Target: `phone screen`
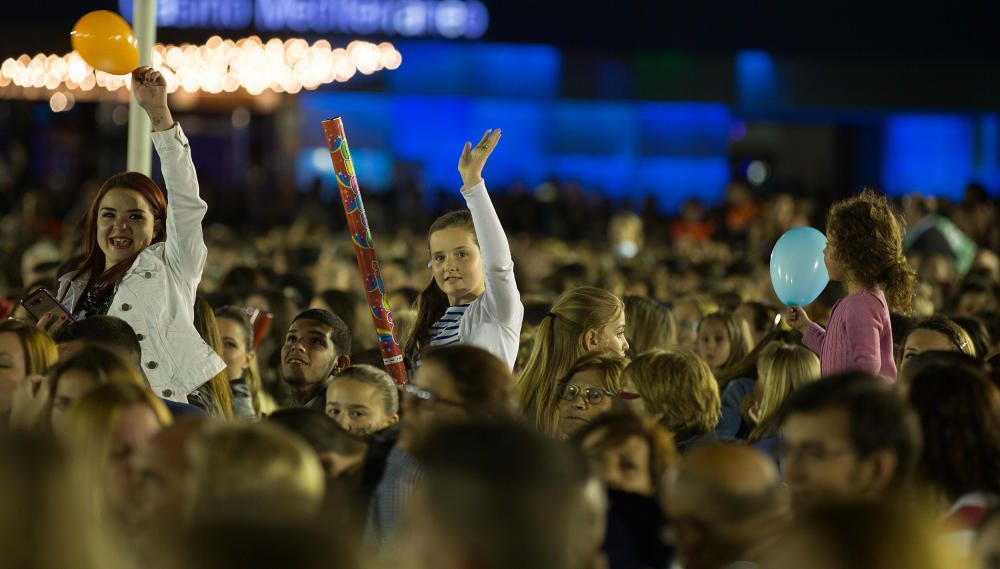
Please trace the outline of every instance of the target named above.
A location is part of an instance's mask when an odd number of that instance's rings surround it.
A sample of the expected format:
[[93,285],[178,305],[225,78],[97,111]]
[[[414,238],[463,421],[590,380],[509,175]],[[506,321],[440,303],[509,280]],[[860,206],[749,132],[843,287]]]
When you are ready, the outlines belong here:
[[21,301],[22,306],[38,321],[46,314],[52,312],[55,317],[66,316],[70,321],[75,320],[70,312],[46,289],[39,289]]

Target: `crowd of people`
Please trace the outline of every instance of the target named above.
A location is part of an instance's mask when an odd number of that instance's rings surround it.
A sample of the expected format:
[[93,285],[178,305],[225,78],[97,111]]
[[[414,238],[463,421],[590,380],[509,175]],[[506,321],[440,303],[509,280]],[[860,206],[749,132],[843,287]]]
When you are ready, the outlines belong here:
[[[399,385],[387,372],[353,257],[353,245],[338,226],[309,214],[287,226],[251,234],[204,223],[211,204],[201,197],[190,143],[168,109],[165,82],[158,72],[142,67],[133,74],[132,94],[150,117],[165,188],[136,172],[111,176],[93,195],[78,233],[39,222],[19,234],[4,222],[0,319],[0,568],[210,567],[535,569],[920,568],[1000,567],[1000,370],[1000,264],[996,208],[985,189],[971,184],[961,205],[912,194],[897,203],[869,190],[827,206],[782,195],[756,198],[745,184],[733,182],[721,207],[709,211],[694,200],[667,223],[651,211],[600,216],[571,190],[558,190],[542,205],[523,192],[488,193],[482,170],[502,138],[498,128],[459,152],[457,207],[416,230],[411,221],[381,233],[388,209],[371,208],[372,224],[408,381]],[[786,230],[806,224],[825,228],[830,285],[810,306],[782,307],[770,287],[767,260],[771,246]]]

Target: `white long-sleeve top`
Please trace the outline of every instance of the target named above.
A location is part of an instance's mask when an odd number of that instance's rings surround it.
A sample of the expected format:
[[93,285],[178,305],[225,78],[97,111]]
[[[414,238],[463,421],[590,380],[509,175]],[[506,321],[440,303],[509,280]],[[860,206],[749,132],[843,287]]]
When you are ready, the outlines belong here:
[[485,181],[461,191],[472,216],[481,255],[484,274],[485,293],[469,304],[449,307],[444,316],[432,327],[430,347],[460,343],[472,345],[485,349],[498,357],[513,369],[518,351],[524,310],[514,276],[512,256],[507,238],[485,186]]

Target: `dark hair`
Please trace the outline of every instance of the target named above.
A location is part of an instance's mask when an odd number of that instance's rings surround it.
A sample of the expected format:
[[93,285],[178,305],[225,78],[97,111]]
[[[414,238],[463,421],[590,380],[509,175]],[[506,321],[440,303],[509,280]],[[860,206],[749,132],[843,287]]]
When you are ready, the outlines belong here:
[[123,172],[109,177],[100,188],[88,210],[84,228],[84,258],[76,268],[74,278],[88,272],[90,283],[100,285],[119,282],[132,265],[138,253],[118,263],[105,272],[106,259],[98,243],[97,230],[100,202],[109,191],[116,188],[122,188],[138,192],[149,205],[155,222],[159,222],[159,233],[154,235],[151,243],[158,243],[166,240],[167,201],[162,191],[152,179],[138,172]]
[[829,241],[833,245],[837,260],[842,263],[852,276],[866,286],[882,285],[890,310],[907,314],[911,312],[915,286],[915,273],[903,254],[902,248],[903,222],[891,208],[885,197],[870,190],[865,190],[857,196],[834,204],[828,216],[827,229]]
[[244,302],[250,294],[259,288],[266,285],[266,279],[260,270],[255,268],[240,265],[231,268],[223,277],[219,286],[221,290],[226,292],[238,298],[240,302]]
[[266,417],[266,421],[274,423],[302,437],[317,453],[324,452],[332,452],[343,455],[355,455],[365,452],[367,445],[364,440],[351,434],[342,428],[332,419],[319,410],[304,408],[290,408],[278,410]]
[[351,332],[344,320],[331,312],[323,309],[308,309],[298,314],[292,321],[293,323],[299,320],[308,320],[318,322],[331,327],[332,331],[330,337],[335,346],[339,351],[339,355],[350,355],[352,347],[352,337]]
[[233,306],[224,306],[213,310],[217,320],[225,318],[236,322],[240,325],[245,335],[245,343],[244,347],[248,352],[253,350],[254,331],[248,315],[244,311],[237,307]]
[[920,420],[924,438],[924,446],[920,469],[924,481],[944,493],[952,501],[970,492],[982,492],[995,495],[1000,493],[1000,391],[981,373],[971,373],[968,369],[938,367],[931,373],[921,373],[914,378],[909,390],[909,399]]
[[[417,302],[417,317],[411,335],[405,342],[404,353],[411,361],[416,359],[418,352],[426,346],[430,339],[431,328],[444,314],[449,306],[448,296],[440,288],[432,277],[427,287],[421,292]],[[437,218],[431,226],[428,232],[428,241],[435,232],[453,227],[459,227],[467,229],[472,235],[477,244],[474,225],[471,213],[467,210],[460,210],[447,213]]]
[[258,521],[226,521],[222,522],[196,522],[182,531],[168,557],[174,560],[175,566],[190,569],[267,569],[278,567],[285,569],[310,569],[327,566],[334,560],[338,569],[359,569],[363,566],[355,549],[341,531],[333,531],[319,523],[262,523]]
[[548,313],[551,306],[551,301],[536,299],[524,301],[524,312],[523,325],[535,327],[539,326]]
[[454,538],[481,569],[566,569],[572,565],[574,537],[581,522],[578,459],[573,458],[571,448],[553,441],[518,424],[472,422],[435,429],[413,452],[423,470],[422,484],[427,497],[423,523],[432,524],[436,532]]
[[897,379],[897,387],[908,388],[916,377],[924,375],[935,375],[939,373],[951,373],[960,372],[974,374],[987,374],[987,364],[982,360],[962,352],[942,350],[934,350],[918,354],[908,361],[906,366],[901,369]]
[[468,408],[470,416],[486,418],[505,418],[513,416],[514,402],[514,379],[506,363],[484,349],[469,345],[458,344],[428,350],[423,356],[422,364],[433,363],[442,367],[452,378],[457,391]]
[[77,341],[81,341],[87,346],[96,345],[113,349],[118,351],[137,367],[141,365],[141,346],[136,333],[129,323],[117,317],[103,315],[98,315],[71,323],[57,331],[53,336],[54,341],[59,344]]
[[985,359],[990,350],[992,340],[989,332],[984,322],[978,318],[970,317],[954,317],[952,320],[959,326],[967,332],[974,346],[976,356],[980,358]]
[[903,342],[904,349],[909,336],[918,330],[926,330],[935,332],[943,335],[947,337],[957,351],[974,356],[979,356],[978,352],[972,353],[976,348],[971,338],[966,331],[953,320],[944,316],[938,315],[934,315],[918,322],[912,327]]
[[842,410],[848,415],[850,444],[859,457],[866,457],[879,450],[892,450],[896,455],[897,465],[892,482],[897,488],[907,484],[913,475],[920,452],[920,433],[918,419],[906,402],[881,379],[863,372],[849,372],[804,385],[787,398],[778,411],[777,424],[783,426],[791,416],[798,414],[814,414],[832,410]]

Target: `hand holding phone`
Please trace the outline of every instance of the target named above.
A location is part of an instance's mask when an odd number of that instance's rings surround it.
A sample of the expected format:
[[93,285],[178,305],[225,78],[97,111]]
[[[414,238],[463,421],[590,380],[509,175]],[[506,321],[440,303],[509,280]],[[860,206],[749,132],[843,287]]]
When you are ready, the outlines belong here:
[[35,291],[20,301],[21,304],[36,321],[36,325],[51,334],[67,324],[76,320],[71,312],[62,305],[49,290],[43,288]]

